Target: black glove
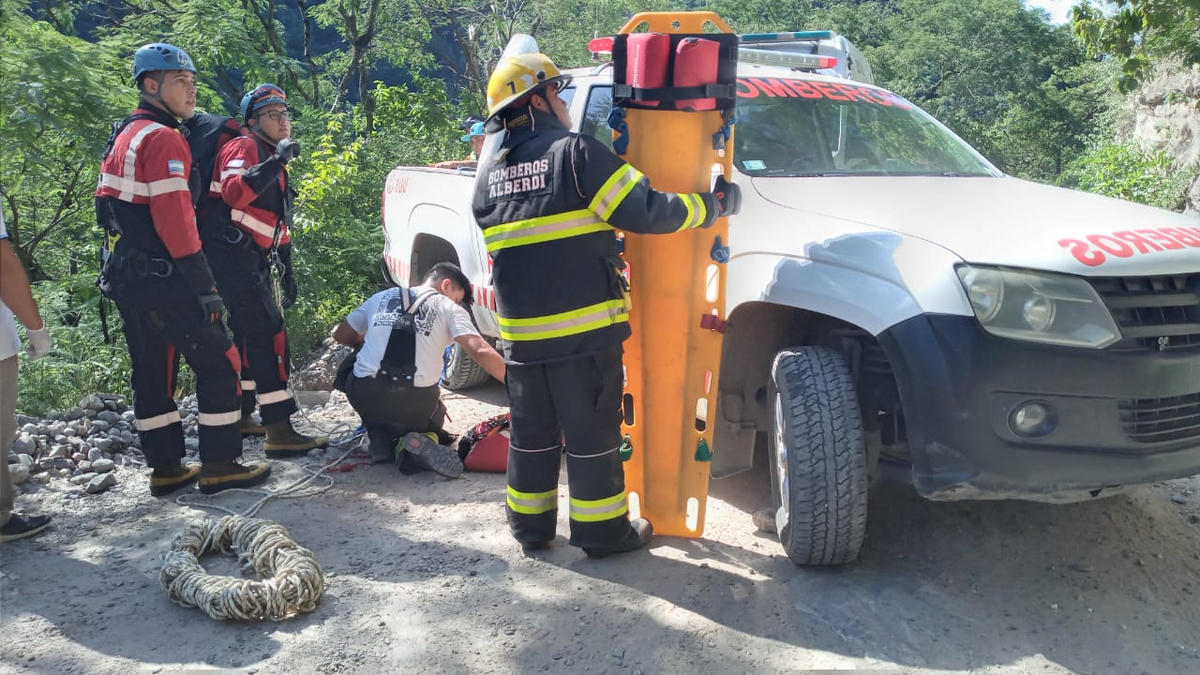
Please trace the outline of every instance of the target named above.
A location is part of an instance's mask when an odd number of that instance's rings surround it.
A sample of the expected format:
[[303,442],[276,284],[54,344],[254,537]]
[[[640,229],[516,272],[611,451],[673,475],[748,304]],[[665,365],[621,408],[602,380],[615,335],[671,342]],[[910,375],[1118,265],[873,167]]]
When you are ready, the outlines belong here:
[[719,207],[718,213],[718,217],[722,217],[735,215],[740,211],[741,199],[741,194],[740,187],[727,181],[723,175],[718,175],[714,183],[713,193],[717,199]]
[[198,296],[199,301],[203,311],[207,319],[210,323],[217,323],[223,319],[226,310],[222,300],[216,289],[212,288],[207,292]]
[[282,163],[286,165],[291,159],[297,157],[300,152],[300,147],[299,142],[291,138],[286,138],[278,142],[276,149],[276,155]]

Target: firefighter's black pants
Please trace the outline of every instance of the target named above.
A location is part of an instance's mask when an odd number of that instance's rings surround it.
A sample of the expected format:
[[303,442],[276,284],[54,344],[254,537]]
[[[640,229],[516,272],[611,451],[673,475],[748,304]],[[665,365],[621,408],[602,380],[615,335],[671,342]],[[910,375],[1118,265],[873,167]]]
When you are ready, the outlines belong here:
[[[185,454],[183,428],[174,396],[180,355],[185,359],[195,375],[199,414],[198,419],[201,461],[207,463],[234,460],[242,454],[238,375],[239,356],[222,323],[209,323],[195,296],[189,294],[149,292],[138,300],[115,298],[123,321],[123,330],[130,354],[135,423],[147,463],[152,468],[177,467]],[[153,285],[152,280],[142,280],[146,288]]]
[[213,273],[220,293],[229,313],[229,324],[242,360],[240,365],[242,393],[241,409],[244,416],[252,413],[257,403],[263,423],[268,424],[285,420],[298,410],[297,404],[287,387],[291,372],[290,351],[282,312],[274,296],[265,252],[248,241],[240,245],[206,244]]
[[510,447],[507,468],[507,513],[512,534],[521,543],[546,542],[555,538],[561,445],[565,439],[569,493],[571,545],[588,548],[610,547],[629,536],[631,529],[628,518],[622,461],[619,454],[622,386],[622,350],[620,346],[606,353],[542,364],[508,364],[506,382],[511,408]]

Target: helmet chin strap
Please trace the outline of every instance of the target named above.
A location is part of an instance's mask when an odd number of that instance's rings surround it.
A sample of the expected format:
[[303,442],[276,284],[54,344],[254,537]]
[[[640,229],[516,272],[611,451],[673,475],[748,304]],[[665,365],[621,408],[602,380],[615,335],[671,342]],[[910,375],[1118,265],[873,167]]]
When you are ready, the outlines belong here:
[[247,125],[250,129],[252,134],[253,134],[267,144],[273,147],[277,145],[277,142],[270,139],[262,132],[258,124],[257,123],[252,126]]
[[165,79],[165,73],[161,72],[153,78],[159,85],[155,94],[149,95],[142,91],[142,97],[157,105],[166,111],[176,119],[182,119],[182,116],[174,111],[161,95],[162,86]]

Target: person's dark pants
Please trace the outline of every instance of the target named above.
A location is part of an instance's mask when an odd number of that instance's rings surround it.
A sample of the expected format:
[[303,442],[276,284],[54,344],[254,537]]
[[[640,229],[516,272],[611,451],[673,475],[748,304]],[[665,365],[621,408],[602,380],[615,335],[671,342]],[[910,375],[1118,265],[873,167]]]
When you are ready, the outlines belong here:
[[131,379],[136,427],[147,463],[152,469],[177,467],[185,454],[183,428],[174,396],[180,356],[185,359],[195,375],[199,414],[198,419],[201,461],[207,463],[230,461],[241,456],[238,366],[239,356],[222,323],[209,323],[194,296],[164,294],[155,301],[134,302],[116,299],[131,360]]
[[[382,370],[376,377],[362,378],[352,375],[346,381],[345,392],[348,402],[361,418],[370,438],[373,456],[384,452],[393,452],[400,439],[409,432],[436,433],[440,444],[448,444],[451,439],[443,429],[446,410],[440,399],[439,386],[414,387],[403,377],[394,379]],[[402,456],[400,470],[405,471],[416,468]]]
[[242,358],[240,372],[242,391],[241,409],[243,416],[252,413],[257,403],[263,423],[268,424],[285,420],[299,409],[287,386],[291,373],[290,350],[281,309],[275,299],[264,251],[251,244],[233,245],[208,244],[213,272],[220,293],[229,313],[229,323]]
[[570,503],[570,544],[587,548],[607,548],[628,537],[631,529],[627,513],[623,466],[619,455],[622,387],[622,349],[618,347],[606,353],[550,363],[528,365],[508,364],[506,381],[511,411],[510,447],[507,468],[507,516],[513,536],[522,543],[547,542],[555,538],[561,445],[565,439]]

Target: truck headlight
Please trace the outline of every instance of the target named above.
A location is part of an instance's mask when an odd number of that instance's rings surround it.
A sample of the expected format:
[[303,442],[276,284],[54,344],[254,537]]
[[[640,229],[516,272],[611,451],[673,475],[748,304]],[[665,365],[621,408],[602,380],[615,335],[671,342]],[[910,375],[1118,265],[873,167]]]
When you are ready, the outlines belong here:
[[985,330],[994,335],[1014,339],[1053,344],[1101,349],[1119,340],[1120,333],[1110,312],[1092,286],[1082,278],[1069,275],[1012,269],[959,265],[956,270],[972,309]]

